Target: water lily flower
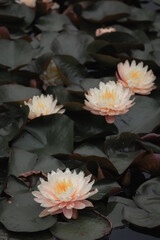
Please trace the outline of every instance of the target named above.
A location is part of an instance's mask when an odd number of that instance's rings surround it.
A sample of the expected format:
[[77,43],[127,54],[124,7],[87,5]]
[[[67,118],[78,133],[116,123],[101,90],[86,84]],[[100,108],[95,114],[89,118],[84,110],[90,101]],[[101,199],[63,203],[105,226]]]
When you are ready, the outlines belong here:
[[28,102],[24,101],[24,104],[28,106],[30,111],[29,110],[29,114],[28,118],[31,119],[33,119],[40,116],[53,114],[58,113],[62,114],[63,113],[65,112],[65,109],[62,109],[63,105],[56,105],[57,103],[57,99],[53,100],[53,96],[52,95],[48,95],[46,96],[42,94],[40,95],[42,96],[35,96],[31,99],[28,100]]
[[15,0],[15,2],[19,4],[23,4],[29,7],[34,8],[36,5],[36,0]]
[[99,90],[98,88],[93,88],[89,89],[88,94],[85,94],[87,100],[85,100],[85,104],[84,108],[94,114],[99,115],[105,116],[105,120],[109,123],[113,123],[115,120],[115,116],[117,115],[124,114],[128,112],[130,107],[134,105],[133,100],[134,102],[134,99],[130,100],[130,98],[133,94],[131,90],[128,88],[124,88],[122,84],[120,83],[115,83],[114,81],[110,81],[105,84],[104,82],[100,82],[99,86]]
[[129,88],[135,93],[146,95],[150,94],[152,90],[156,89],[155,83],[154,82],[156,78],[152,71],[153,70],[146,71],[148,70],[148,66],[143,67],[143,62],[140,62],[137,66],[135,60],[132,61],[131,65],[130,65],[128,60],[127,59],[123,65],[123,63],[119,63],[117,69],[118,67],[118,73],[116,73],[117,77],[117,78],[125,87]]
[[[23,4],[31,8],[35,8],[36,6],[36,0],[15,0],[15,2],[19,4]],[[44,0],[41,2],[49,4],[48,9],[50,8],[53,9],[58,9],[60,7],[59,4],[52,2],[52,0]]]
[[78,216],[78,212],[77,209],[83,209],[86,207],[93,207],[92,203],[85,199],[97,193],[98,191],[97,189],[90,191],[94,182],[94,180],[90,182],[91,175],[84,177],[84,173],[82,171],[77,174],[75,171],[73,173],[67,168],[65,172],[63,172],[59,169],[48,174],[48,179],[47,181],[40,179],[41,183],[38,187],[39,191],[33,191],[32,193],[36,198],[33,199],[41,205],[41,206],[45,208],[40,214],[39,217],[44,217],[48,215],[55,215],[61,213],[63,213],[65,217],[69,219],[74,218],[75,220]]
[[96,37],[98,37],[106,33],[116,32],[116,29],[112,27],[108,28],[100,28],[96,30],[96,35],[95,33]]
[[47,10],[48,9],[52,8],[50,9],[54,10],[61,8],[60,7],[60,5],[58,3],[54,2],[51,1],[53,0],[43,0],[43,2],[48,4]]
[[62,85],[63,82],[62,81],[60,74],[56,65],[53,60],[51,60],[48,65],[45,71],[44,70],[40,76],[40,78],[43,82],[43,88],[45,91],[48,86],[53,86]]

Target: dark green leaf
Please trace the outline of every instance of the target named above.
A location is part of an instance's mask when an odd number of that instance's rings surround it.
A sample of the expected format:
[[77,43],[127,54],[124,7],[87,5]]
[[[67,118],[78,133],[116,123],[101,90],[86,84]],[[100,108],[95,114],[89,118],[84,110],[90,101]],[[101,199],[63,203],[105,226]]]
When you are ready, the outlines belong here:
[[134,21],[154,21],[155,15],[155,11],[151,10],[153,9],[142,8],[144,9],[140,8],[132,7],[131,10],[131,15],[129,16],[129,20]]
[[69,240],[73,239],[84,240],[95,240],[103,237],[109,234],[111,230],[111,225],[109,221],[101,216],[94,212],[88,211],[84,211],[79,213],[79,216],[77,220],[70,220],[67,222],[57,222],[53,228],[51,228],[51,231],[54,236],[62,240]]
[[72,152],[73,148],[73,122],[66,116],[62,114],[51,114],[53,115],[44,116],[34,119],[26,126],[20,137],[17,141],[14,142],[13,146],[16,147],[24,149],[24,150],[36,153],[39,155],[44,154],[50,154],[48,155],[63,153],[67,154]]
[[135,102],[134,106],[130,108],[129,112],[124,115],[117,116],[116,119],[115,124],[120,132],[124,132],[143,133],[147,133],[151,131],[155,126],[159,124],[160,116],[160,107],[156,100],[152,98],[144,96],[136,96]]
[[96,210],[100,212],[102,214],[106,216],[112,223],[112,227],[114,228],[121,227],[128,224],[127,221],[124,220],[122,213],[124,206],[136,207],[134,206],[136,206],[133,200],[127,199],[128,198],[116,197],[112,196],[111,198],[110,196],[108,202],[106,206],[101,203],[97,203],[96,206]]
[[121,189],[120,185],[116,182],[112,180],[104,179],[100,181],[99,181],[95,184],[93,185],[93,189],[98,189],[98,193],[91,197],[89,198],[92,200],[101,200],[103,197],[108,196],[114,193],[118,193],[116,192],[121,191]]
[[119,173],[120,174],[121,174],[128,168],[135,158],[141,151],[139,147],[137,146],[136,145],[136,139],[138,139],[138,136],[134,134],[130,133],[121,133],[123,134],[114,136],[116,135],[106,137],[105,146],[105,151],[107,156],[113,164]]
[[89,35],[83,32],[74,30],[75,31],[64,31],[60,33],[59,33],[58,37],[54,40],[52,44],[52,48],[51,48],[54,54],[67,55],[71,56],[75,58],[82,64],[88,60],[90,60],[91,59],[87,53],[87,51],[86,51],[88,46],[93,40],[93,38]]
[[141,185],[137,190],[134,200],[137,206],[136,208],[130,207],[125,207],[123,210],[123,215],[126,220],[133,224],[143,227],[151,228],[159,226],[160,222],[160,204],[159,206],[160,198],[160,190],[159,192],[160,177],[158,177],[153,179],[149,180]]
[[26,86],[18,85],[4,85],[0,86],[0,102],[11,102],[27,100],[30,98],[34,97],[32,96],[40,95],[40,90],[36,88],[24,87]]
[[71,24],[71,22],[69,18],[65,15],[59,14],[53,14],[45,16],[44,16],[38,19],[38,20],[35,26],[40,30],[45,32],[48,31],[48,32],[59,31],[63,30],[63,26],[66,24]]
[[93,5],[89,6],[86,10],[84,10],[82,15],[84,19],[85,19],[92,22],[104,22],[116,20],[124,17],[129,15],[130,13],[130,7],[123,3],[118,1],[96,1]]
[[0,58],[0,65],[7,67],[13,70],[22,66],[29,64],[32,59],[34,53],[32,48],[30,44],[24,40],[20,39],[21,40],[16,40],[0,39],[0,53],[1,51]]
[[65,165],[59,160],[51,156],[47,155],[38,156],[40,157],[37,160],[37,155],[17,148],[13,148],[11,154],[10,162],[9,167],[9,174],[11,174],[18,177],[20,175],[24,173],[35,171],[42,171],[43,173],[47,173],[52,171],[52,170],[56,171],[59,167],[59,169],[64,169],[65,167]]
[[113,134],[117,133],[117,130],[114,124],[111,125],[106,123],[105,119],[101,116],[94,115],[86,111],[82,111],[84,112],[76,113],[76,115],[72,115],[73,119],[75,122],[75,141],[79,142],[85,139],[97,137],[101,135],[101,136],[111,134],[109,133]]
[[[4,107],[4,112],[3,110],[0,114],[0,136],[4,137],[4,144],[6,144],[6,141],[9,141],[13,139],[18,132],[21,127],[22,127],[24,123],[27,119],[28,115],[28,107],[26,106],[21,107],[18,105],[9,104],[5,104]],[[5,148],[6,150],[8,149],[6,148]]]
[[7,230],[15,232],[35,232],[44,230],[49,228],[54,225],[56,221],[56,217],[49,216],[44,218],[40,218],[39,215],[43,208],[33,200],[33,197],[31,193],[26,193],[24,194],[19,194],[9,200],[11,201],[9,203],[7,199],[2,199],[0,202],[0,211],[1,213],[0,218],[0,222],[5,226]]
[[71,56],[67,55],[56,55],[55,57],[54,55],[54,60],[59,70],[63,80],[67,85],[72,83],[77,84],[81,83],[80,82],[80,80],[84,79],[88,75],[87,71],[84,66],[79,63],[78,60]]
[[6,193],[13,197],[19,194],[22,194],[30,192],[30,190],[24,183],[24,182],[17,178],[13,176],[10,176],[8,177],[7,186],[5,190]]

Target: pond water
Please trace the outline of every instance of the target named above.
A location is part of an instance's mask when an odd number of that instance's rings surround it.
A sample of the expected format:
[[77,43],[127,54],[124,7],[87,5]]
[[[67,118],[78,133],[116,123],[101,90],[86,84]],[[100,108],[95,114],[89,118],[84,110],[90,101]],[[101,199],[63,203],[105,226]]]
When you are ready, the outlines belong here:
[[114,229],[108,238],[108,240],[156,240],[160,239],[160,230],[156,229],[158,230],[153,229],[151,230],[147,229],[139,230],[135,228],[133,229],[126,227],[127,228],[119,229]]

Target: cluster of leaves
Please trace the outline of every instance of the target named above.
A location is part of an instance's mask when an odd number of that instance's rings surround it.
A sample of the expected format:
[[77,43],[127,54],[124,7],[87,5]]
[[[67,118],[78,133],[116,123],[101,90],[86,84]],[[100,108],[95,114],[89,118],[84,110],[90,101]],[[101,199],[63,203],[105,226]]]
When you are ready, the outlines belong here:
[[[98,239],[106,235],[114,228],[126,225],[130,223],[143,227],[151,228],[159,226],[160,218],[160,211],[159,207],[160,195],[159,187],[160,179],[160,106],[159,78],[158,74],[160,70],[160,48],[159,0],[145,1],[139,0],[111,1],[107,0],[81,1],[75,0],[57,1],[60,5],[60,10],[49,12],[45,4],[38,0],[36,9],[32,9],[9,0],[0,0],[0,125],[0,197],[0,222],[5,228],[1,228],[0,233],[4,239],[22,239],[18,232],[37,232],[32,238],[50,240],[54,237],[64,240],[72,239],[85,240],[91,240]],[[100,81],[107,82],[115,79],[115,71],[118,63],[127,59],[131,60],[142,61],[152,69],[157,77],[156,81],[157,89],[149,96],[136,96],[136,103],[126,115],[118,116],[114,124],[107,124],[103,117],[94,115],[83,110],[84,94],[90,88],[98,87]],[[42,219],[37,216],[43,210],[33,199],[31,192],[36,189],[40,177],[46,178],[47,173],[58,168],[63,170],[67,168],[85,171],[86,175],[91,173],[96,182],[94,186],[100,191],[90,199],[94,202],[94,210],[81,210],[78,220],[65,221],[56,217],[49,216]],[[23,105],[23,101],[41,94],[51,94],[58,99],[58,103],[64,105],[66,111],[64,115],[56,114],[40,117],[30,121],[27,120],[29,108]],[[47,72],[48,78],[52,78],[52,73],[48,69],[51,60],[54,61],[60,79],[44,90],[42,75]],[[116,32],[95,37],[96,28],[109,26],[116,28]],[[37,233],[50,228],[50,234]],[[153,4],[156,10],[151,10],[148,4]],[[23,236],[24,240],[30,239],[28,235]],[[144,178],[147,172],[149,175],[149,179]],[[13,231],[17,233],[9,233],[5,230]]]

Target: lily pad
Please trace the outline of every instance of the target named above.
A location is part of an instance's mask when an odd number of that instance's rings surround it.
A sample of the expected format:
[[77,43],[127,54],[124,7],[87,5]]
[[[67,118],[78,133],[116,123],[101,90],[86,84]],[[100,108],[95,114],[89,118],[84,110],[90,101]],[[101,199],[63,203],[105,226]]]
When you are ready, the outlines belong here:
[[29,64],[33,57],[34,53],[34,52],[30,44],[24,40],[21,39],[17,40],[0,39],[0,53],[1,51],[0,60],[0,65],[10,68],[12,70],[23,66]]
[[19,194],[14,197],[10,198],[10,202],[6,199],[4,199],[0,200],[0,211],[1,213],[0,218],[0,222],[4,225],[7,230],[15,232],[35,232],[44,230],[49,228],[55,224],[56,222],[56,217],[50,216],[44,218],[40,218],[39,215],[43,208],[33,200],[33,195],[30,193],[25,193],[23,194]]
[[14,142],[13,146],[19,148],[35,153],[39,155],[43,154],[47,154],[49,155],[62,153],[67,154],[72,152],[73,148],[73,121],[63,114],[51,114],[53,115],[44,116],[37,118],[33,119],[24,129],[24,130],[19,138]]
[[129,15],[130,13],[130,7],[127,5],[121,2],[117,1],[100,1],[96,2],[85,10],[84,10],[82,15],[85,20],[93,22],[106,22],[116,20],[124,17]]
[[91,197],[89,198],[92,200],[101,200],[103,197],[111,195],[121,191],[121,189],[120,185],[116,182],[112,180],[106,179],[102,179],[104,180],[98,181],[98,182],[94,184],[93,189],[97,188],[98,189],[98,193]]
[[0,101],[1,103],[6,102],[4,103],[11,102],[27,100],[30,98],[34,97],[32,96],[40,95],[40,90],[36,88],[27,87],[20,85],[13,85],[9,84],[11,85],[4,85],[0,86]]
[[[4,139],[3,145],[1,146],[1,149],[7,150],[6,140],[7,141],[9,141],[13,139],[16,135],[27,119],[28,115],[28,107],[26,106],[21,107],[18,105],[6,104],[2,106],[4,106],[4,110],[0,113],[0,137],[1,135]],[[2,146],[4,147],[2,149]],[[4,155],[4,152],[3,153]]]
[[65,15],[56,14],[52,14],[50,15],[44,16],[38,19],[38,20],[35,26],[40,30],[46,32],[46,31],[50,32],[55,31],[59,31],[63,30],[63,26],[66,24],[71,24],[71,22],[69,18]]
[[156,100],[152,98],[144,96],[136,96],[135,102],[136,104],[131,108],[127,114],[118,116],[116,118],[115,124],[117,127],[119,131],[119,133],[123,132],[142,133],[146,133],[150,132],[153,128],[159,124],[160,116],[160,107]]
[[[87,54],[87,50],[86,52],[88,46],[94,39],[89,35],[83,32],[74,30],[75,31],[71,31],[70,30],[66,31],[62,31],[53,42],[51,48],[54,54],[64,55],[68,55],[73,57],[77,59],[81,64],[85,63],[87,60],[91,60],[91,57]],[[64,43],[65,41],[65,45]]]
[[105,150],[106,154],[109,159],[113,164],[119,173],[120,174],[122,174],[130,165],[139,153],[141,152],[140,147],[136,146],[136,139],[140,138],[138,136],[138,135],[130,133],[123,133],[120,135],[115,135],[106,137],[105,146]]
[[77,220],[70,220],[67,222],[57,222],[51,229],[53,236],[62,240],[78,239],[79,240],[94,240],[99,239],[109,234],[111,230],[111,224],[107,219],[100,215],[94,212],[90,211],[84,211],[80,213],[79,212],[79,216]]
[[160,200],[159,193],[160,176],[156,178],[152,179],[142,184],[137,191],[134,200],[137,206],[136,208],[130,207],[126,207],[123,209],[123,213],[124,219],[128,221],[133,224],[143,227],[151,228],[160,226],[160,208],[159,204]]

